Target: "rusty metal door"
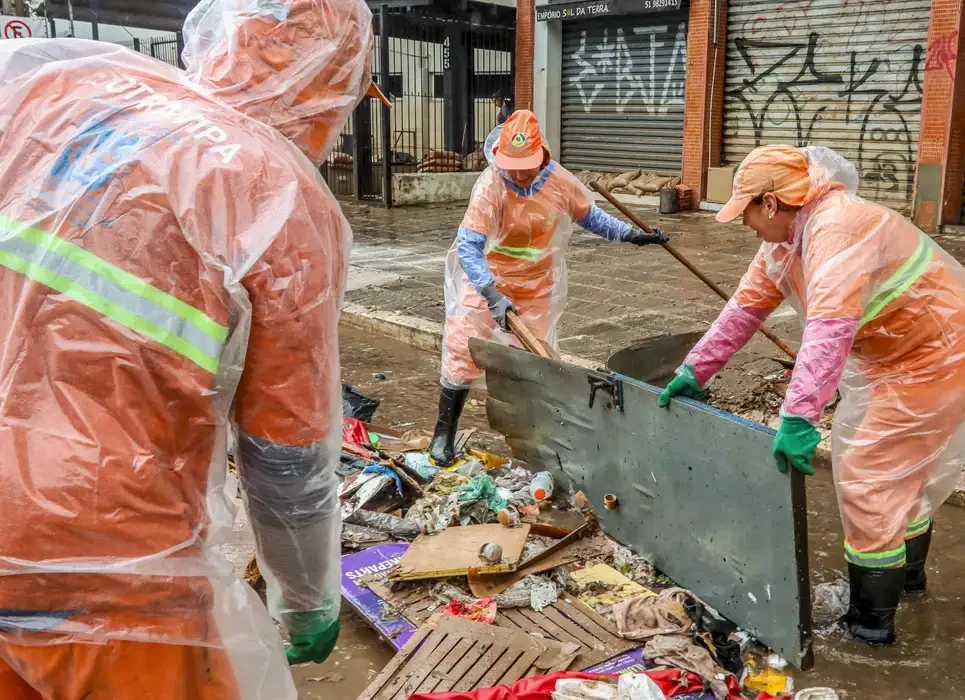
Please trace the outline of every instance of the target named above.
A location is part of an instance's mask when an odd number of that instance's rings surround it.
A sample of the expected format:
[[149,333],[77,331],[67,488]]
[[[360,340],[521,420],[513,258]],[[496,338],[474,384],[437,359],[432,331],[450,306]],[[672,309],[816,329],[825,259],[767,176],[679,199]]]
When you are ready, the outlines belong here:
[[931,68],[926,57],[931,0],[790,0],[779,4],[768,0],[730,0],[728,8],[724,129],[724,161],[737,165],[750,150],[764,144],[823,145],[834,149],[854,162],[863,183],[858,194],[904,212],[910,212],[917,159],[924,71]]
[[643,15],[616,16],[598,20],[563,23],[561,150],[560,161],[571,170],[589,170],[618,173],[634,169],[669,175],[679,174],[681,170],[687,45],[687,7],[682,10]]

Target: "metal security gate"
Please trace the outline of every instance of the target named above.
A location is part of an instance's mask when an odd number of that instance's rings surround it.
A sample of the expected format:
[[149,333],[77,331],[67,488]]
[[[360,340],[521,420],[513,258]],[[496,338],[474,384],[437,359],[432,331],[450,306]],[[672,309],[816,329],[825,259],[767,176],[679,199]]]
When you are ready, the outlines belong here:
[[679,174],[681,170],[687,39],[687,8],[680,11],[645,15],[616,16],[589,22],[563,22],[561,161],[568,169],[619,172],[636,169],[667,175]]
[[730,0],[728,8],[724,132],[724,161],[737,165],[752,148],[769,143],[829,146],[849,158],[860,172],[861,195],[905,212],[911,209],[917,154],[931,0],[791,0],[776,7],[772,0]]

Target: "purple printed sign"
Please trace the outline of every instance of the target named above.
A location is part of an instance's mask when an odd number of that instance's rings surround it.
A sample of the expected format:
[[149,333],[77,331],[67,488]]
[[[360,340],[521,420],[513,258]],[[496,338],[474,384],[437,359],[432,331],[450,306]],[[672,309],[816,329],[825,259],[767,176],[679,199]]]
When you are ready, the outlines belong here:
[[364,576],[373,575],[378,579],[384,579],[390,570],[402,557],[409,545],[404,543],[394,543],[375,546],[356,553],[345,555],[341,558],[342,567],[341,588],[342,595],[348,604],[366,619],[397,651],[401,649],[418,628],[401,616],[386,618],[384,601],[368,588],[358,586],[355,581]]
[[[652,669],[653,665],[644,658],[642,647],[626,652],[585,670],[585,672],[615,675],[622,675],[632,673],[640,673]],[[673,700],[714,700],[713,694],[707,693],[690,693],[676,696]]]
[[642,648],[636,648],[585,670],[589,673],[597,673],[604,674],[621,675],[629,673],[638,673],[647,670],[653,666],[645,661]]

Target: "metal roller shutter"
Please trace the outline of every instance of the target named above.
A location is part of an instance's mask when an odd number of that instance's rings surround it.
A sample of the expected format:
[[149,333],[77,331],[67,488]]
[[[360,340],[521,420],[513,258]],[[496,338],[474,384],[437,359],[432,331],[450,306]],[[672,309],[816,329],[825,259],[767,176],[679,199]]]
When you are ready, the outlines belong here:
[[583,23],[565,22],[563,26],[561,161],[568,169],[620,172],[638,168],[661,174],[679,174],[681,168],[686,64],[687,14],[685,10],[642,16],[618,16]]
[[859,194],[902,211],[910,211],[916,165],[931,0],[794,0],[777,7],[772,0],[730,0],[728,10],[724,128],[724,160],[737,165],[752,148],[769,143],[828,146],[854,162],[863,183]]

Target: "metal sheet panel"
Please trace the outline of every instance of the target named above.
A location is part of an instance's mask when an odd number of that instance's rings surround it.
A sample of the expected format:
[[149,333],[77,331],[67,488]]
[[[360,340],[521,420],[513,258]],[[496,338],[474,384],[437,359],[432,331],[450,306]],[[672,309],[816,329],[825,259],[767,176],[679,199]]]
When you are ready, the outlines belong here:
[[687,40],[687,10],[654,14],[635,15],[563,24],[561,161],[568,169],[616,172],[638,169],[664,174],[679,174],[681,170]]
[[851,159],[862,179],[861,195],[907,213],[911,208],[918,144],[931,0],[883,0],[859,3],[852,0],[793,0],[778,4],[768,0],[730,0],[728,7],[724,128],[724,161],[736,165],[752,148],[769,143],[829,146]]
[[[560,488],[585,491],[606,532],[643,555],[681,585],[688,588],[801,669],[811,666],[811,623],[804,477],[798,473],[780,474],[773,466],[771,454],[773,431],[690,400],[674,401],[668,410],[657,408],[659,389],[618,375],[613,390],[598,388],[590,408],[591,381],[607,384],[608,376],[475,339],[469,341],[474,359],[486,372],[489,397],[487,408],[491,426],[505,435],[516,456],[535,469],[552,471]],[[605,494],[616,493],[620,506],[611,512],[602,507]]]

